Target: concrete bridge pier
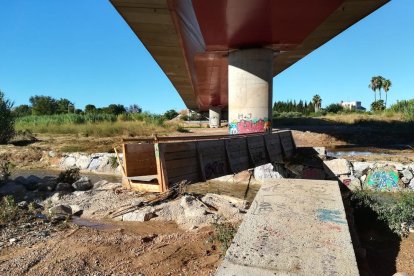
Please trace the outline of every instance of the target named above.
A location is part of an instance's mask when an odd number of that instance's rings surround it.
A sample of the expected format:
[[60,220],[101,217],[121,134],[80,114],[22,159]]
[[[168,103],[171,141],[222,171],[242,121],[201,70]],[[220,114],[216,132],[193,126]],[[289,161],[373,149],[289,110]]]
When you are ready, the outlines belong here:
[[217,106],[213,107],[210,107],[209,110],[209,124],[210,128],[219,128],[221,125],[221,112],[222,108]]
[[256,48],[254,49],[242,49],[230,52],[228,60],[229,64],[228,73],[229,119],[229,134],[239,134],[271,131],[272,107],[272,91],[273,69],[273,63],[274,51],[266,48]]

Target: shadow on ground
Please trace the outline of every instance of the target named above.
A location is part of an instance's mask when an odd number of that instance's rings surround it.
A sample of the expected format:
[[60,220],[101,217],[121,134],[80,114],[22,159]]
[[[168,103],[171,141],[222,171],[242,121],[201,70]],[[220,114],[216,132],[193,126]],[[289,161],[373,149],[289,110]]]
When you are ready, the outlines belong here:
[[407,145],[414,146],[414,122],[396,121],[359,120],[352,124],[337,122],[321,118],[279,118],[273,120],[273,127],[278,128],[288,128],[292,130],[307,131],[329,135],[355,146],[381,146],[382,148],[397,149],[407,148]]

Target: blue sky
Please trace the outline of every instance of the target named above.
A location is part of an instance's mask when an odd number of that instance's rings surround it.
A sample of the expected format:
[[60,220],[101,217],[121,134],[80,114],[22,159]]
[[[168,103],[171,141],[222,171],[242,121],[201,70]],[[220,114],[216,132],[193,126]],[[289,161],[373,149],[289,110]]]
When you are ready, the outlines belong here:
[[[0,88],[16,105],[27,104],[31,95],[45,95],[72,100],[79,109],[90,103],[100,107],[113,103],[128,105],[137,103],[145,110],[160,113],[172,108],[181,109],[185,108],[184,104],[169,81],[124,21],[107,0],[0,0]],[[368,108],[373,99],[373,94],[368,87],[371,76],[381,75],[392,80],[393,85],[389,93],[389,103],[393,103],[397,100],[414,98],[414,93],[410,85],[414,75],[414,0],[393,0],[381,9],[372,14],[274,78],[274,100],[304,99],[310,100],[314,94],[319,94],[322,98],[324,106],[333,102],[359,100]]]

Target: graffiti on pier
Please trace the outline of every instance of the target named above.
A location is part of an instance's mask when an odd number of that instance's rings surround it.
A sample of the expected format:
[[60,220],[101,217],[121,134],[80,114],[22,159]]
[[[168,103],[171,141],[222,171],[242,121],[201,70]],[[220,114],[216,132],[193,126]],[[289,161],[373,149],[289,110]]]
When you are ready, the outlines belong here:
[[390,170],[383,169],[381,170],[377,170],[369,174],[366,183],[368,187],[382,190],[389,189],[397,189],[398,187],[398,183],[399,179],[398,172],[390,169]]
[[242,115],[244,114],[239,114],[238,119],[231,122],[230,121],[229,128],[229,133],[232,134],[243,134],[248,133],[265,132],[269,129],[271,128],[271,123],[269,119],[265,117],[266,118],[253,118],[250,112],[247,116]]

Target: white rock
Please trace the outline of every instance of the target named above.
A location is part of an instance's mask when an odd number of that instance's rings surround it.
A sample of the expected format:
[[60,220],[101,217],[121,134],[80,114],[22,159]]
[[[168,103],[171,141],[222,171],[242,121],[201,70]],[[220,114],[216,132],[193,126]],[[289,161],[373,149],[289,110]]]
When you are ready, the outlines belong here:
[[134,221],[141,222],[148,221],[156,216],[154,212],[153,208],[149,207],[148,208],[144,208],[140,210],[133,212],[125,214],[122,216],[122,220],[125,221]]
[[331,176],[349,175],[351,172],[350,167],[350,163],[345,159],[334,159],[332,160],[324,161],[324,168],[326,173]]
[[254,168],[254,177],[256,180],[275,179],[279,179],[283,178],[280,173],[274,170],[274,166],[270,163]]
[[76,158],[72,156],[67,156],[69,157],[64,158],[61,165],[62,168],[66,169],[74,167],[76,164]]
[[247,201],[228,196],[208,193],[201,200],[206,204],[213,207],[218,210],[217,213],[225,218],[229,220],[241,220],[246,210],[247,206]]
[[76,167],[77,167],[82,170],[86,170],[89,166],[89,165],[91,162],[91,158],[88,156],[83,155],[79,157],[76,161]]
[[394,274],[392,275],[394,276],[410,276],[408,273],[404,272],[398,272]]
[[409,184],[408,187],[413,190],[414,190],[414,179],[412,179]]
[[360,177],[368,172],[369,169],[372,164],[373,163],[365,162],[353,162],[352,164],[354,172],[356,176],[356,177]]
[[401,172],[404,178],[405,177],[408,181],[409,182],[412,178],[413,180],[413,173],[408,169],[406,169]]

